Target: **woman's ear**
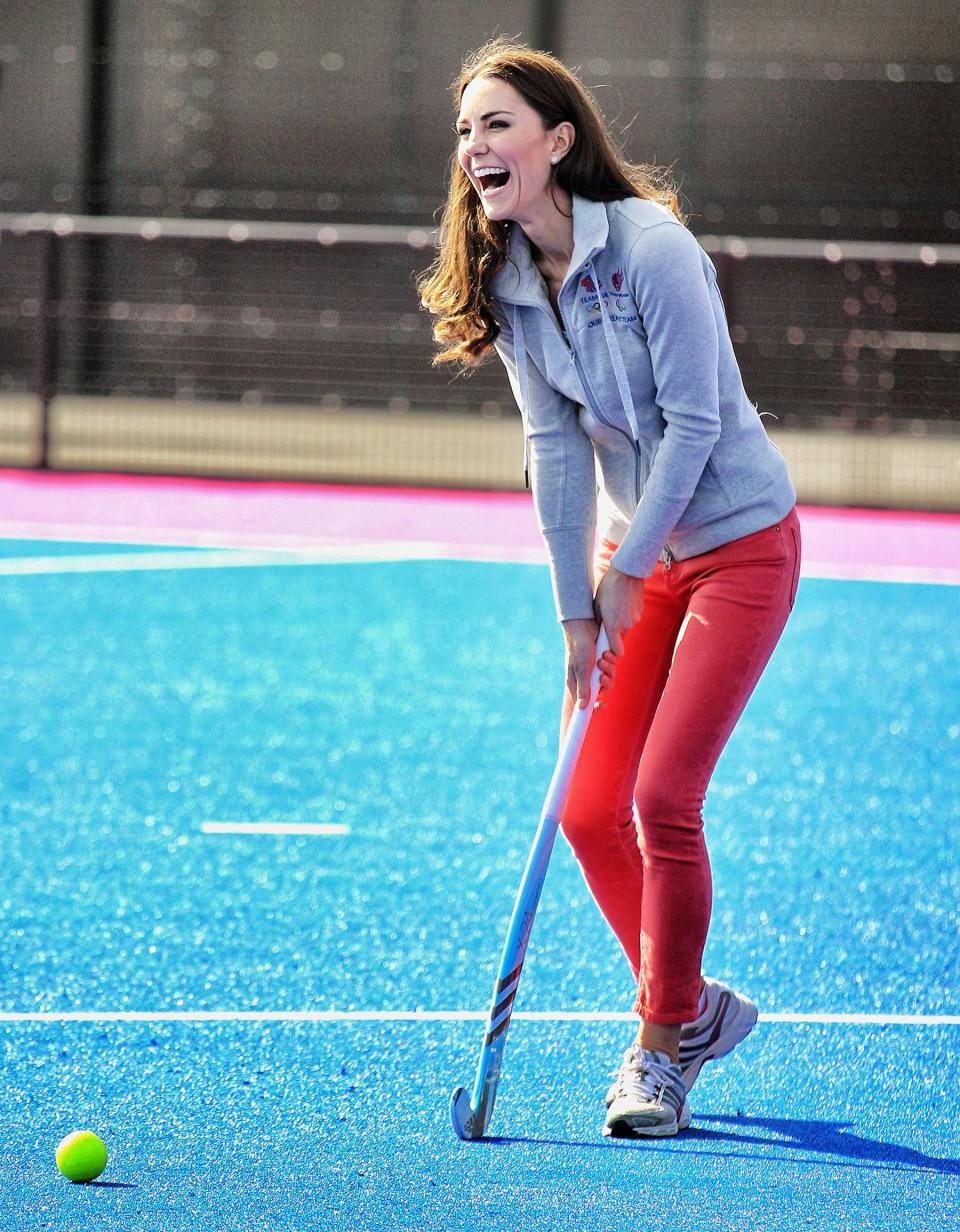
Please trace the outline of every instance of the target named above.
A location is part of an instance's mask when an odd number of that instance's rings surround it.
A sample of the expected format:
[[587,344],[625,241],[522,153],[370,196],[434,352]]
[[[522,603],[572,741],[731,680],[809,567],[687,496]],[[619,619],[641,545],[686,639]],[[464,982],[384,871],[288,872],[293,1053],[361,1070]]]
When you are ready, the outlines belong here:
[[569,122],[563,121],[552,131],[553,145],[551,155],[551,162],[559,163],[569,152],[574,145],[576,134],[573,125]]

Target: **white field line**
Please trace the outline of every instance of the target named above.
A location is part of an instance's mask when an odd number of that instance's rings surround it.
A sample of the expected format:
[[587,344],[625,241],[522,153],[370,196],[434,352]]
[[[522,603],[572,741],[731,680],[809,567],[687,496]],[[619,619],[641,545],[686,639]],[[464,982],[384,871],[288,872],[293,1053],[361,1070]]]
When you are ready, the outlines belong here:
[[249,530],[231,530],[209,527],[204,529],[139,525],[40,522],[8,519],[0,521],[0,539],[5,538],[57,542],[124,544],[162,548],[230,548],[256,550],[311,550],[356,543],[356,536],[325,536],[314,533],[256,532]]
[[341,823],[220,822],[203,822],[200,828],[205,834],[278,835],[297,835],[338,836],[349,835],[350,829],[348,825]]
[[0,560],[0,575],[15,576],[112,572],[128,572],[315,565],[349,563],[365,563],[444,558],[446,553],[442,544],[422,544],[383,543],[367,545],[345,545],[335,548],[307,549],[225,550],[188,549],[172,551],[118,553],[114,554],[21,557]]
[[[0,539],[33,540],[38,542],[97,543],[158,548],[158,553],[116,553],[121,562],[136,554],[140,558],[179,556],[186,549],[192,549],[192,555],[223,553],[223,557],[263,554],[277,558],[264,563],[288,563],[283,558],[292,553],[299,558],[292,563],[324,563],[356,559],[385,561],[411,559],[484,560],[493,563],[547,564],[546,548],[539,544],[501,544],[405,539],[381,539],[303,534],[215,530],[192,531],[185,529],[16,522],[0,520]],[[78,554],[68,559],[99,561],[111,556],[103,553],[89,557]],[[63,558],[38,556],[26,559],[58,561]]]
[[[541,547],[524,546],[455,544],[429,541],[382,541],[378,542],[332,542],[326,545],[286,543],[260,547],[212,547],[184,545],[183,549],[89,555],[20,557],[0,560],[0,576],[20,576],[83,573],[321,565],[432,560],[519,564],[545,566],[547,560]],[[941,585],[960,585],[960,568],[894,564],[866,564],[805,561],[801,569],[802,577],[838,580]]]
[[821,562],[801,563],[801,577],[848,581],[867,581],[910,584],[960,585],[960,568],[947,566],[939,567],[896,564],[866,564]]
[[[194,1011],[131,1011],[64,1011],[0,1012],[0,1022],[15,1023],[94,1022],[169,1022],[173,1023],[244,1022],[333,1023],[431,1022],[486,1022],[487,1012],[461,1010],[439,1011],[417,1010],[233,1011],[200,1010]],[[758,1015],[761,1022],[772,1023],[853,1026],[960,1026],[960,1015],[856,1013],[808,1013],[772,1012]],[[630,1012],[598,1011],[519,1011],[513,1015],[513,1020],[556,1023],[577,1022],[615,1023],[636,1021],[636,1015]]]

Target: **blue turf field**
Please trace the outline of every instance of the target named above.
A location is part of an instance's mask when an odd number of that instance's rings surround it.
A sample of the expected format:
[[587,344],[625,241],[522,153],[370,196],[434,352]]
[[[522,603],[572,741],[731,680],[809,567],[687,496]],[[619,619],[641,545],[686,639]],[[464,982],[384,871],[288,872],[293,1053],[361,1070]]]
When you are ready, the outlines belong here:
[[[0,1229],[106,1229],[504,1229],[909,1229],[954,1227],[960,1213],[960,1024],[960,911],[960,596],[956,587],[804,580],[792,623],[719,767],[706,808],[717,895],[706,970],[749,990],[765,1013],[929,1015],[927,1023],[764,1020],[736,1056],[705,1071],[694,1093],[694,1128],[671,1142],[602,1140],[602,1092],[632,1029],[609,1016],[630,1008],[628,973],[561,842],[552,865],[519,996],[490,1143],[460,1144],[448,1126],[449,1088],[471,1083],[482,1026],[461,1013],[485,1010],[500,946],[554,756],[561,647],[543,567],[449,562],[98,571],[90,571],[0,575],[0,822],[3,838],[0,1128],[4,1140]],[[100,1132],[113,1156],[99,1186],[70,1186],[52,1165],[56,1141],[80,1126]],[[349,831],[325,837],[206,834],[205,821],[337,823]],[[126,553],[126,547],[0,541],[0,559]],[[309,1011],[303,1022],[237,1018],[276,1011]],[[602,1011],[601,1021],[560,1021],[567,1011]],[[146,1021],[102,1020],[120,1012],[146,1012]],[[397,1013],[420,1010],[437,1016],[398,1021]]]

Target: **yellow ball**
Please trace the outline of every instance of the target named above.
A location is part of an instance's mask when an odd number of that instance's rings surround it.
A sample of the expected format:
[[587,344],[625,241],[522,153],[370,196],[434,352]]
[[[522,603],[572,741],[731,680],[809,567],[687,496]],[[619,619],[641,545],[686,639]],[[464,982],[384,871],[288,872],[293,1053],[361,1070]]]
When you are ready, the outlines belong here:
[[56,1151],[56,1163],[62,1174],[73,1182],[89,1182],[98,1177],[105,1169],[108,1157],[104,1142],[95,1134],[90,1131],[77,1131],[66,1136],[60,1143]]

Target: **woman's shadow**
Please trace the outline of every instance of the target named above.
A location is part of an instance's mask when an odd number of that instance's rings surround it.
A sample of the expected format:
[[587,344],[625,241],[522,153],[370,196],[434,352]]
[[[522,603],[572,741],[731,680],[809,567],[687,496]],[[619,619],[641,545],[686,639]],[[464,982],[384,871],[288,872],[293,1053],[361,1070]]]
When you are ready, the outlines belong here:
[[906,1146],[867,1138],[851,1131],[854,1123],[756,1117],[706,1115],[697,1118],[697,1122],[731,1128],[743,1126],[752,1131],[771,1131],[773,1137],[757,1132],[730,1132],[723,1128],[697,1128],[694,1132],[699,1139],[782,1147],[836,1157],[846,1166],[901,1170],[905,1168],[939,1172],[945,1175],[960,1175],[960,1160],[933,1156]]
[[[821,1161],[825,1166],[864,1168],[878,1170],[922,1170],[948,1175],[960,1175],[960,1160],[935,1157],[902,1145],[870,1139],[851,1132],[852,1123],[762,1117],[703,1115],[680,1138],[668,1140],[625,1138],[608,1138],[598,1142],[566,1142],[536,1138],[492,1137],[485,1140],[491,1143],[535,1143],[601,1149],[675,1149],[683,1143],[684,1154],[718,1154],[713,1150],[699,1150],[687,1144],[701,1143],[705,1146],[723,1143],[739,1146],[751,1145],[828,1155],[836,1158]],[[724,1148],[723,1156],[757,1159],[790,1159],[789,1155],[758,1155],[754,1152],[741,1152]]]

